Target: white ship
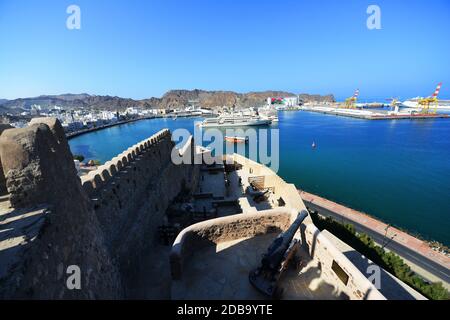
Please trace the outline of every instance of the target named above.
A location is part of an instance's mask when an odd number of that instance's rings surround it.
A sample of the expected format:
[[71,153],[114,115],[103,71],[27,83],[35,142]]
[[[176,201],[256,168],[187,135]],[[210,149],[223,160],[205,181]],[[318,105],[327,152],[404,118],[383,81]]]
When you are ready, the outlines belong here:
[[271,124],[271,120],[260,116],[253,115],[235,114],[230,115],[222,115],[216,118],[210,118],[205,120],[198,125],[201,127],[233,127],[254,126],[258,126],[267,125]]

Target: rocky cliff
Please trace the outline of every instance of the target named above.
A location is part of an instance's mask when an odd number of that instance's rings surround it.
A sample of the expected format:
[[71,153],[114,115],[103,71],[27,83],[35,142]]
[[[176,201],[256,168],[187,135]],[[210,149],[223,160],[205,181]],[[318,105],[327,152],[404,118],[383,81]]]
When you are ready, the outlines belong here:
[[336,102],[334,95],[330,94],[322,96],[322,95],[301,94],[300,94],[299,97],[299,99],[304,103],[313,102],[322,102],[320,103],[326,102],[331,103]]
[[[2,167],[6,180],[6,186],[10,196],[10,210],[4,204],[1,211],[0,263],[2,272],[0,276],[0,297],[7,298],[60,299],[76,299],[117,298],[122,295],[122,287],[118,270],[106,248],[103,234],[89,199],[82,189],[64,133],[59,121],[49,118],[35,121],[23,129],[6,129],[0,137],[0,155]],[[73,265],[78,266],[82,273],[80,290],[69,290],[66,284],[67,268]]]
[[21,98],[0,103],[0,112],[7,112],[18,113],[30,109],[32,105],[39,105],[43,108],[57,106],[69,109],[74,108],[97,109],[123,110],[129,107],[146,106],[145,103],[141,103],[140,101],[118,97],[90,95],[86,94],[64,94],[62,95],[47,95],[30,98]]

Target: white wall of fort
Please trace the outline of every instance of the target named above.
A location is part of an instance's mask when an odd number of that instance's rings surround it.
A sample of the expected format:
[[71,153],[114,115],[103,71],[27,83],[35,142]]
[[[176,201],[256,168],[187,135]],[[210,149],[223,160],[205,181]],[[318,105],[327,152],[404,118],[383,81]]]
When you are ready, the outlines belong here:
[[[237,154],[227,156],[229,161],[234,161],[242,165],[242,170],[252,178],[257,177],[258,182],[262,183],[261,188],[270,188],[275,198],[281,197],[286,204],[282,207],[261,211],[257,211],[253,208],[242,206],[243,213],[231,216],[201,222],[188,227],[179,234],[172,247],[171,260],[172,275],[175,281],[180,280],[183,274],[183,266],[194,250],[200,250],[202,242],[216,243],[264,234],[276,228],[284,231],[297,219],[297,214],[306,208],[295,186],[287,183],[270,169],[256,162]],[[310,254],[311,258],[317,261],[320,265],[323,278],[329,282],[334,284],[339,291],[344,293],[351,299],[359,300],[364,299],[384,300],[385,298],[363,274],[327,239],[313,223],[312,219],[308,216],[294,237],[299,240],[304,250]],[[339,276],[335,270],[341,268],[345,274]]]
[[[5,285],[0,288],[0,296],[22,298],[80,298],[122,298],[127,296],[130,276],[139,265],[141,259],[151,247],[155,239],[158,226],[164,223],[164,215],[168,206],[184,187],[195,189],[198,180],[199,166],[191,164],[174,165],[171,160],[171,152],[174,146],[169,130],[163,130],[129,148],[80,180],[77,176],[72,156],[61,125],[58,120],[50,118],[34,119],[26,129],[6,129],[0,136],[0,158],[4,175],[4,185],[7,190],[11,207],[5,216],[16,215],[17,210],[26,215],[39,207],[46,208],[42,226],[36,231],[37,235],[29,238],[28,227],[11,229],[11,237],[17,237],[17,233],[23,231],[24,244],[11,249],[0,250],[0,255],[4,254],[5,267],[13,266],[6,272],[7,278],[1,279]],[[67,289],[63,276],[66,266],[76,264],[88,275],[83,277],[82,290],[72,291]],[[194,152],[194,140],[190,139],[189,144],[183,148],[183,152]],[[6,232],[3,237],[9,237]]]

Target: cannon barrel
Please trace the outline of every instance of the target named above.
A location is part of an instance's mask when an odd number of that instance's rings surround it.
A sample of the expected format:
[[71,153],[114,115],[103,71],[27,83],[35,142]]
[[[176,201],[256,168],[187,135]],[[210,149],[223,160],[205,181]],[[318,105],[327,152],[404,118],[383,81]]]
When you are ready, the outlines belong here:
[[263,257],[261,263],[262,263],[262,267],[274,271],[278,270],[283,260],[285,253],[288,249],[292,240],[293,240],[295,234],[300,227],[305,218],[308,216],[308,212],[306,210],[302,210],[298,215],[296,219],[288,229],[284,232],[279,235],[272,243],[268,249],[267,253]]

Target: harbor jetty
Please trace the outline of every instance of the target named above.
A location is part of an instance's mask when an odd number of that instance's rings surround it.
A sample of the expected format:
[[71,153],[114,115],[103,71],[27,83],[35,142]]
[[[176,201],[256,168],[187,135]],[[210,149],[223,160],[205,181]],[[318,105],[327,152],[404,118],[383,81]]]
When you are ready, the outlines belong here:
[[416,119],[450,119],[450,116],[447,114],[435,113],[429,113],[427,114],[423,113],[401,112],[397,112],[382,110],[368,110],[360,109],[338,108],[334,107],[314,106],[303,106],[299,108],[304,111],[308,111],[339,116],[342,116],[355,118],[369,120],[393,120]]
[[66,138],[69,139],[73,138],[80,135],[96,131],[103,129],[109,128],[111,127],[129,123],[142,120],[153,119],[157,117],[158,116],[147,116],[143,117],[139,117],[137,118],[124,120],[106,124],[104,125],[80,130],[72,132],[66,133]]

